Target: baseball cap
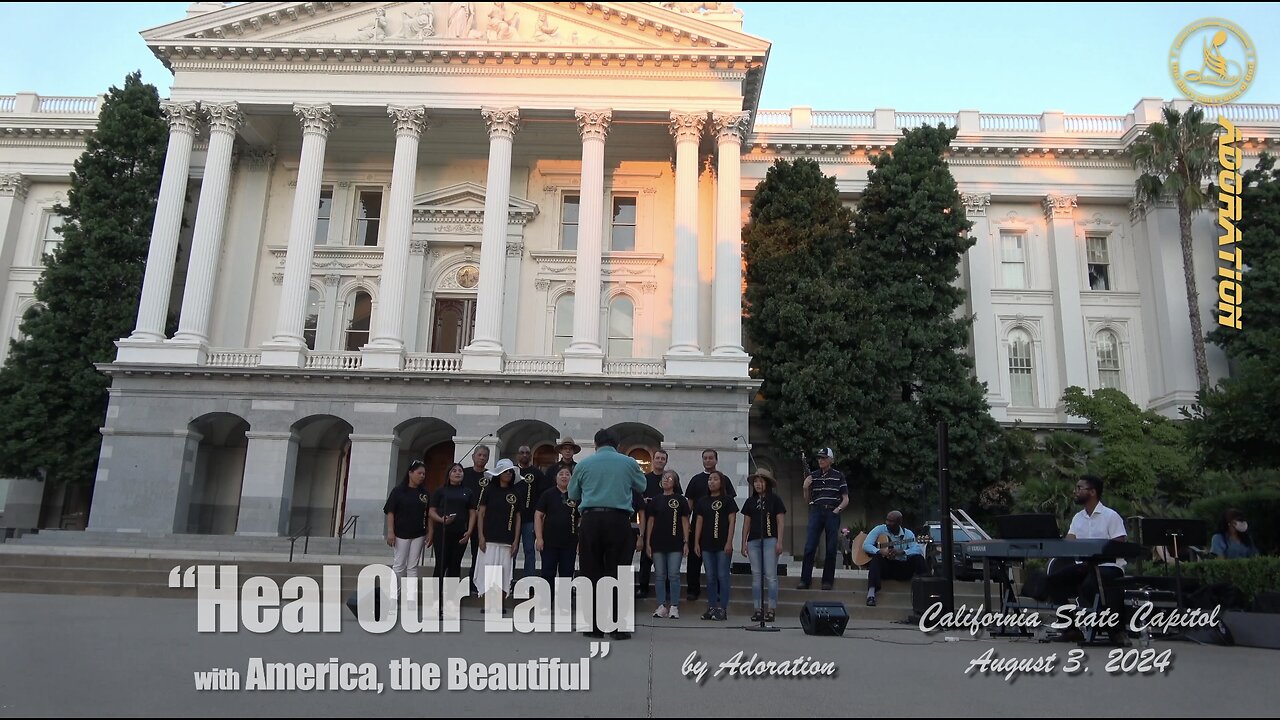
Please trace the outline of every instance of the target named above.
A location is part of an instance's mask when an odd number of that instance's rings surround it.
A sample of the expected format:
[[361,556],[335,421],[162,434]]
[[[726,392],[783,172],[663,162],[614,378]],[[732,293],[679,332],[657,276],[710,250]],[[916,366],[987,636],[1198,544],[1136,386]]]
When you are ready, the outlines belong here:
[[833,452],[831,448],[827,447],[828,448],[820,448],[815,452],[816,457],[825,457],[834,460],[834,456]]

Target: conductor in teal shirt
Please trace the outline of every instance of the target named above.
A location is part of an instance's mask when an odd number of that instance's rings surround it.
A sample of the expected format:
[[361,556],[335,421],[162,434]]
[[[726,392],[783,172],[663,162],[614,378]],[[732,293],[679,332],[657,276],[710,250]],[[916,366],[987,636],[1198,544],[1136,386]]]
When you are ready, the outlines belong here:
[[[647,484],[636,460],[617,452],[618,439],[610,430],[602,429],[595,434],[596,453],[575,465],[569,488],[569,496],[581,513],[579,550],[581,575],[591,580],[593,587],[604,577],[617,578],[618,567],[631,564],[636,545],[630,522],[634,493],[643,492]],[[616,630],[610,634],[616,640],[630,639],[630,633]],[[589,637],[604,638],[597,623],[591,631],[583,634]]]

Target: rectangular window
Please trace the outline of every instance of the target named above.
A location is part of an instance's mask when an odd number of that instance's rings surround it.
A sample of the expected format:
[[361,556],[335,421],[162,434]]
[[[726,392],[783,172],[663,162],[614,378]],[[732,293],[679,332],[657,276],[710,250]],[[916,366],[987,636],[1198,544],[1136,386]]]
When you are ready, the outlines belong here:
[[61,245],[63,240],[62,236],[58,231],[63,225],[63,216],[51,212],[45,214],[44,228],[42,235],[42,258],[46,255],[53,255]]
[[1107,245],[1107,238],[1103,236],[1086,236],[1086,243],[1089,285],[1091,290],[1100,291],[1110,290],[1109,271],[1109,257]]
[[316,342],[318,323],[320,312],[320,294],[314,289],[310,289],[308,293],[307,302],[307,313],[304,322],[304,340],[308,349],[311,350],[316,350]]
[[317,219],[315,241],[316,245],[322,245],[327,244],[333,208],[333,187],[324,185],[321,190],[317,212]]
[[561,218],[561,238],[560,247],[564,250],[576,250],[577,246],[578,228],[580,204],[580,197],[576,195],[567,195],[563,198]]
[[613,202],[613,213],[612,217],[610,250],[615,252],[622,251],[635,251],[636,241],[637,197],[614,197]]
[[358,200],[356,212],[356,232],[353,244],[365,246],[377,246],[379,242],[380,225],[383,194],[381,190],[360,190],[358,194]]
[[1027,278],[1024,238],[1023,234],[1001,233],[1001,249],[1002,287],[1006,289],[1024,289],[1028,287]]

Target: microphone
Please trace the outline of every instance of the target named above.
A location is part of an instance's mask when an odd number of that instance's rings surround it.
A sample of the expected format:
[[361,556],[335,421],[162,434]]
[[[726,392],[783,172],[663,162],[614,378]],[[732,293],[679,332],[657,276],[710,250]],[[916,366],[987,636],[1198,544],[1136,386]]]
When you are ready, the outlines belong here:
[[[463,459],[470,457],[477,447],[482,444],[485,439],[489,437],[494,436],[494,433],[488,433],[479,439],[463,457]],[[458,462],[462,462],[461,458]]]

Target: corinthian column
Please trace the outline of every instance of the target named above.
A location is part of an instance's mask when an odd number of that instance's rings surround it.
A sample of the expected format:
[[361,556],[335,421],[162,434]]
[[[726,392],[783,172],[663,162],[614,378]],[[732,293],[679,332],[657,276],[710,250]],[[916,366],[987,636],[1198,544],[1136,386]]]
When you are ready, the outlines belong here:
[[305,364],[306,352],[303,328],[315,242],[317,211],[323,176],[323,165],[328,136],[336,125],[330,104],[316,105],[295,105],[294,110],[303,126],[303,140],[286,256],[285,269],[275,335],[263,348],[261,366],[301,367]]
[[582,155],[580,189],[580,210],[578,232],[574,304],[573,342],[565,351],[565,373],[598,374],[603,373],[603,353],[600,343],[600,308],[604,190],[604,149],[612,118],[611,110],[579,110],[575,112],[582,140]]
[[714,333],[712,355],[732,360],[735,365],[735,375],[747,376],[747,356],[742,346],[741,315],[742,258],[741,243],[741,175],[740,160],[741,144],[750,128],[750,113],[743,112],[713,113],[712,120],[716,134],[718,155],[714,295]]
[[405,349],[403,338],[404,302],[412,221],[412,205],[416,177],[419,137],[428,124],[424,107],[393,107],[388,108],[389,115],[395,120],[396,142],[388,214],[386,242],[384,247],[380,291],[383,299],[376,312],[373,338],[363,351],[363,368],[401,370]]
[[698,233],[698,148],[706,118],[706,113],[673,113],[669,129],[675,140],[676,149],[674,266],[673,270],[671,342],[667,355],[702,355],[698,339],[699,312]]
[[476,324],[474,340],[463,352],[462,367],[469,371],[502,371],[504,353],[502,342],[502,313],[505,281],[506,239],[510,193],[512,148],[515,135],[519,129],[519,108],[484,108],[481,113],[488,127],[490,144],[482,238]]

